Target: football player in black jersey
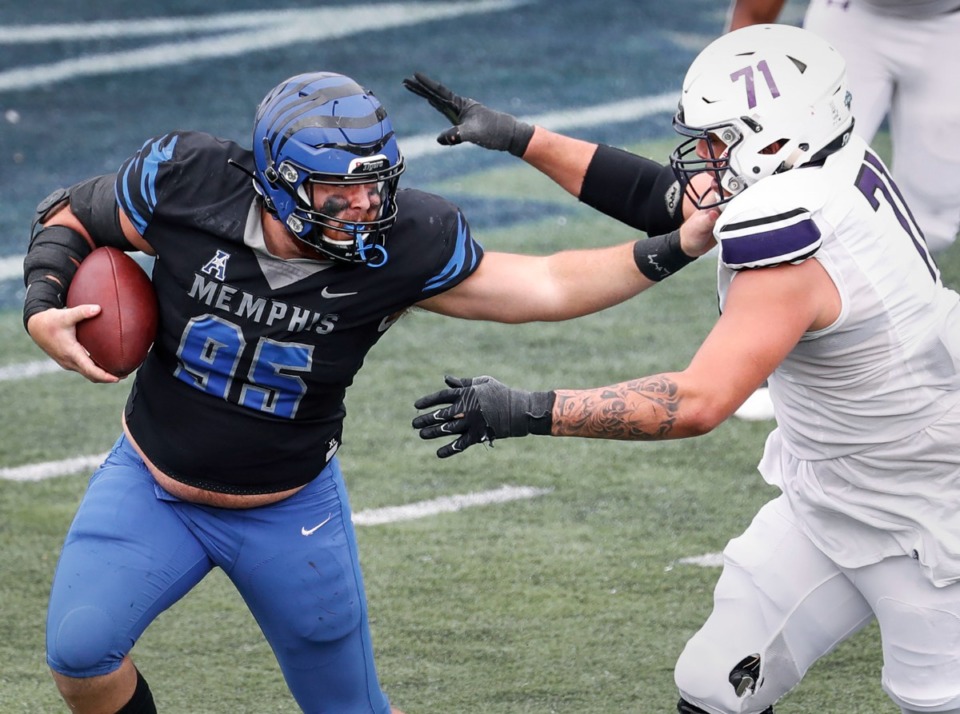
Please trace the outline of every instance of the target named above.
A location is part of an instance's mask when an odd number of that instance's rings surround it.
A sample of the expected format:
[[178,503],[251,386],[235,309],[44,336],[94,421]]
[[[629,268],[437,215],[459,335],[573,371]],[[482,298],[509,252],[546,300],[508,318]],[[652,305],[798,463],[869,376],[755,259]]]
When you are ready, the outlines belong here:
[[413,305],[454,317],[512,322],[571,319],[626,300],[709,249],[713,217],[700,212],[679,231],[659,239],[541,257],[483,252],[458,208],[437,195],[396,187],[405,165],[390,122],[379,100],[347,76],[313,72],[285,80],[265,97],[256,114],[252,151],[203,133],[175,132],[149,140],[113,174],[91,178],[42,202],[25,264],[25,323],[32,338],[58,363],[96,383],[118,381],[94,363],[75,339],[75,324],[98,313],[97,306],[63,307],[63,296],[77,265],[94,246],[109,245],[157,256],[152,275],[160,306],[159,332],[149,355],[136,375],[123,416],[123,433],[92,479],[65,541],[50,596],[46,656],[60,691],[73,712],[156,712],[153,696],[128,653],[156,616],[179,600],[214,567],[221,567],[242,595],[275,653],[290,690],[304,712],[383,714],[393,711],[377,680],[350,508],[335,453],[340,445],[344,395],[372,345]]

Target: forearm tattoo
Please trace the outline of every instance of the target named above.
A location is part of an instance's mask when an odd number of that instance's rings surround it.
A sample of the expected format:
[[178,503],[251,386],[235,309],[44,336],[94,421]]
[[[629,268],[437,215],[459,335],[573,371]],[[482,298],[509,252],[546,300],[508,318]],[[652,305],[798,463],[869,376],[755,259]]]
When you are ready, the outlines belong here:
[[591,390],[556,390],[557,398],[555,407],[552,433],[557,436],[572,436],[626,440],[656,440],[670,438],[680,405],[677,383],[663,374]]

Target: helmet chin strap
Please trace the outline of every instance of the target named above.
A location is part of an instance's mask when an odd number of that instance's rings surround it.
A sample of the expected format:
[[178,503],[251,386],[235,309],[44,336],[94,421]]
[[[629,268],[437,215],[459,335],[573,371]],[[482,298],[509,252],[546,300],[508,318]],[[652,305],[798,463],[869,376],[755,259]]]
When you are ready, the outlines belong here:
[[366,238],[370,233],[361,233],[356,231],[356,226],[349,224],[345,224],[354,230],[356,250],[362,261],[367,267],[378,268],[386,264],[388,260],[388,254],[384,246],[377,243],[367,243]]
[[388,254],[384,246],[377,244],[366,244],[360,243],[358,246],[358,252],[364,261],[366,266],[372,268],[379,268],[385,265],[388,260]]
[[356,253],[360,258],[362,263],[368,267],[373,268],[383,267],[388,261],[389,257],[387,250],[383,245],[376,243],[369,243],[365,240],[369,233],[358,232],[356,224],[343,224],[344,232],[348,233],[352,232],[355,238],[346,240],[338,240],[326,235],[323,227],[317,227],[319,242],[335,245],[341,243],[348,245],[353,244],[356,249]]
[[800,148],[796,148],[779,166],[773,173],[778,174],[789,170],[795,167],[797,163],[805,152]]

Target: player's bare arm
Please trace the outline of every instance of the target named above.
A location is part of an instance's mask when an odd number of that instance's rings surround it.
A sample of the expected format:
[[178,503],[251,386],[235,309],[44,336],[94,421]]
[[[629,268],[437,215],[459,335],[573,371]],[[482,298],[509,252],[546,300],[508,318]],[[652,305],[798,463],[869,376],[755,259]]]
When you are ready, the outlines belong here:
[[677,384],[671,375],[660,374],[597,389],[568,391],[557,389],[552,434],[556,436],[579,436],[593,438],[646,441],[670,438],[675,424],[680,403]]
[[664,277],[658,270],[669,267],[672,253],[678,269],[714,246],[713,227],[720,213],[711,211],[700,211],[682,226],[676,235],[643,240],[606,248],[566,251],[543,257],[491,252],[486,254],[477,270],[454,289],[418,303],[420,307],[449,316],[512,323],[565,320],[593,313],[624,301],[651,287]]
[[803,285],[808,276],[814,285],[822,278],[824,294],[830,295],[829,277],[813,260],[805,266],[783,266],[742,273],[734,280],[722,315],[687,368],[682,372],[658,374],[594,389],[556,390],[551,435],[627,440],[661,440],[694,437],[711,431],[731,415],[797,343],[804,332],[818,322],[820,298],[816,292],[804,292]]
[[549,177],[574,197],[579,197],[587,170],[598,148],[596,144],[560,134],[540,126],[535,126],[533,134],[522,159]]
[[563,320],[588,314],[628,299],[654,284],[638,270],[633,260],[632,242],[604,249],[567,251],[544,257],[488,252],[475,272],[451,290],[423,301],[417,305],[431,311],[460,318],[514,323]]
[[806,331],[824,328],[836,320],[840,312],[840,297],[830,277],[817,261],[811,259],[797,265],[786,265],[741,272],[731,285],[723,313],[685,371],[653,375],[599,388],[535,392],[513,389],[488,376],[462,379],[447,377],[448,388],[419,399],[414,406],[432,410],[415,418],[413,425],[424,439],[461,435],[436,453],[443,459],[478,443],[531,434],[613,439],[660,440],[693,437],[710,432],[731,415],[790,352]]
[[752,25],[772,23],[776,21],[784,4],[784,0],[732,0],[728,15],[727,32]]

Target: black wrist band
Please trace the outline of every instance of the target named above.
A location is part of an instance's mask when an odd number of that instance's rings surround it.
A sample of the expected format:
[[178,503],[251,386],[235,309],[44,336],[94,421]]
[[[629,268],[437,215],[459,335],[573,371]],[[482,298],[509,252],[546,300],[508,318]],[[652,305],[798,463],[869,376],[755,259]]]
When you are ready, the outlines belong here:
[[64,298],[65,292],[62,286],[58,285],[53,279],[46,277],[33,281],[27,288],[24,300],[23,317],[23,323],[25,328],[30,317],[35,314],[53,308],[64,308]]
[[556,399],[556,392],[552,391],[530,393],[529,411],[527,413],[527,423],[530,434],[539,435],[550,435],[552,427],[552,412]]
[[658,282],[671,275],[696,259],[689,256],[681,249],[680,230],[679,228],[667,234],[639,240],[635,243],[633,252],[636,265],[642,274],[652,281]]
[[534,127],[523,122],[517,121],[507,150],[513,155],[519,158],[523,157],[534,133]]

